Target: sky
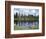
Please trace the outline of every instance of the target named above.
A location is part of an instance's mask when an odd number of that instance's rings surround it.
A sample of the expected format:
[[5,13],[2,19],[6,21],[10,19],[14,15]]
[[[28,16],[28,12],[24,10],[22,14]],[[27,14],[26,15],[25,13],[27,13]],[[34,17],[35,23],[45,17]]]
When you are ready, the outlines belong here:
[[18,15],[20,11],[20,15],[23,14],[23,15],[27,15],[28,17],[28,14],[35,16],[38,16],[39,14],[39,9],[33,9],[21,8],[14,8],[14,13],[15,15],[17,11]]

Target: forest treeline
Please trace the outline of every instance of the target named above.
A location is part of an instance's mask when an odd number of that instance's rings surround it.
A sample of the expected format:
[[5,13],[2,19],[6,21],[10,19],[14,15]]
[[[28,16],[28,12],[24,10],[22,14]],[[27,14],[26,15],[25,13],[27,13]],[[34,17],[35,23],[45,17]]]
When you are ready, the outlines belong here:
[[21,14],[21,15],[17,13],[15,14],[14,15],[14,22],[17,21],[38,21],[39,20],[39,16],[35,16],[28,14],[28,16],[26,15]]

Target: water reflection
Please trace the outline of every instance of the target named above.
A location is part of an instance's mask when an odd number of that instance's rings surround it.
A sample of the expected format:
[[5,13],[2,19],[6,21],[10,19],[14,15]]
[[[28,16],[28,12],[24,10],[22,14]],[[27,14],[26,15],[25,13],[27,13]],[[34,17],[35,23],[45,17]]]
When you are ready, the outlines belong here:
[[18,26],[38,26],[39,24],[39,22],[37,21],[33,22],[35,21],[31,22],[16,22],[14,23]]

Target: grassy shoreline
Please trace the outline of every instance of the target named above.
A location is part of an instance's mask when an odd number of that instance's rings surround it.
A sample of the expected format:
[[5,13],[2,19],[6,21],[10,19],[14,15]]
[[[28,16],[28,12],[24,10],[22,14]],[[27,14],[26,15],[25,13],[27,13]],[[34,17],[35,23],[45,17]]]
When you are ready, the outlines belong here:
[[38,21],[40,19],[27,19],[25,18],[26,19],[19,18],[21,19],[16,18],[15,17],[14,22],[19,21]]
[[32,29],[30,30],[35,29],[39,29],[39,26],[31,26],[33,27],[29,26],[20,26],[14,25],[14,30],[28,30]]

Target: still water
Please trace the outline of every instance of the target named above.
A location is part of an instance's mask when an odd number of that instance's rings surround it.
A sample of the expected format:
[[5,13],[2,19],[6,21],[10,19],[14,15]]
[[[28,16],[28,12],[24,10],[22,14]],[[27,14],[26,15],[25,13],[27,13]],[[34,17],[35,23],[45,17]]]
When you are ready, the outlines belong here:
[[31,22],[16,22],[14,23],[18,26],[38,26],[39,24],[39,22],[38,21],[35,21]]

